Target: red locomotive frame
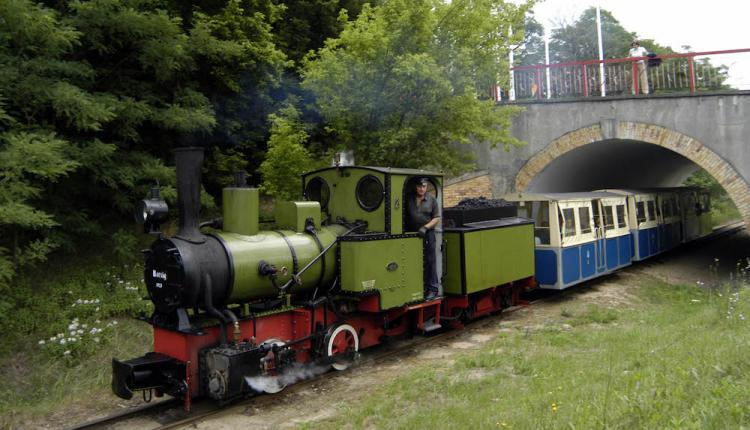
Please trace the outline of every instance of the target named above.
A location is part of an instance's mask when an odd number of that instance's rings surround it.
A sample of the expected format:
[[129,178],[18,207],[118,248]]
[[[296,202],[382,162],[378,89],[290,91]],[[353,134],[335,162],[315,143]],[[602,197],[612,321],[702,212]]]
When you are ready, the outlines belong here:
[[[386,338],[404,335],[411,331],[427,331],[428,320],[433,327],[445,323],[454,328],[461,328],[464,321],[497,312],[511,306],[527,304],[520,297],[522,292],[534,287],[534,278],[530,277],[516,282],[492,288],[467,296],[449,296],[383,311],[379,310],[379,297],[375,295],[359,298],[356,311],[341,318],[325,305],[308,308],[301,307],[265,315],[248,317],[238,321],[238,334],[233,326],[226,326],[229,338],[234,337],[235,341],[244,341],[259,344],[270,339],[281,339],[288,348],[294,349],[296,362],[308,363],[320,358],[334,359],[336,355],[350,353],[379,344]],[[186,333],[154,326],[154,352],[168,356],[184,364],[185,372],[183,400],[186,411],[190,409],[192,398],[202,395],[200,382],[199,355],[201,350],[218,344],[221,338],[219,326],[206,327],[199,333]],[[356,337],[347,329],[339,331],[321,347],[320,338],[323,333],[331,334],[331,329],[346,324],[356,331]],[[393,326],[386,326],[386,322],[398,323]],[[165,394],[157,389],[156,396]]]

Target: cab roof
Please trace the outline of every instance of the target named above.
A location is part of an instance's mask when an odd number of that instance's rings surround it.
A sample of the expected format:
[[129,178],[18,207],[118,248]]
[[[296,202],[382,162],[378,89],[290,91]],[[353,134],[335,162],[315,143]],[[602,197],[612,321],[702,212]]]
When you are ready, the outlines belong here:
[[327,167],[306,173],[302,176],[307,176],[326,171],[340,169],[355,169],[368,170],[391,175],[416,176],[420,176],[441,177],[445,174],[438,172],[421,169],[399,168],[370,166],[358,166],[354,165],[352,166],[338,166]]
[[572,192],[550,193],[508,193],[503,198],[509,201],[556,201],[575,200],[598,199],[603,198],[622,197],[622,195],[611,192],[601,191],[596,191],[592,192]]

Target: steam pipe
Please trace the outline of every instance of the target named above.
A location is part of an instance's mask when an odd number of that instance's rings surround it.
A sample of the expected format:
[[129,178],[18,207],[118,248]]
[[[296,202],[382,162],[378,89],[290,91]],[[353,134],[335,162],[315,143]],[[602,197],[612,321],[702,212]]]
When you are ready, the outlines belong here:
[[226,309],[222,312],[232,324],[234,329],[233,332],[233,341],[236,345],[239,342],[241,334],[238,320],[234,313],[230,309]]
[[212,299],[212,283],[210,275],[206,273],[204,276],[204,305],[208,313],[220,320],[220,337],[221,345],[228,345],[227,339],[226,328],[228,321],[227,317],[213,306]]

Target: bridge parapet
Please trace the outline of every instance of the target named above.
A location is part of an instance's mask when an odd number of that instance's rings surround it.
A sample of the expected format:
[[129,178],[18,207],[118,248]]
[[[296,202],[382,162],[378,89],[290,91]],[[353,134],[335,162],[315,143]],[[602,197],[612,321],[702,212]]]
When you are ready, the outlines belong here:
[[[750,69],[750,48],[741,49],[657,55],[646,57],[622,58],[601,60],[595,59],[583,61],[548,64],[541,64],[513,67],[512,72],[513,80],[512,84],[513,92],[511,96],[501,97],[499,89],[494,88],[492,92],[496,101],[532,100],[615,96],[641,93],[639,79],[631,79],[638,74],[638,61],[648,62],[647,71],[650,93],[698,93],[704,91],[737,90],[750,89],[742,87],[732,87],[728,81],[729,66],[711,63],[729,61],[732,69],[737,70],[744,65],[744,69]],[[602,73],[604,82],[602,86]]]

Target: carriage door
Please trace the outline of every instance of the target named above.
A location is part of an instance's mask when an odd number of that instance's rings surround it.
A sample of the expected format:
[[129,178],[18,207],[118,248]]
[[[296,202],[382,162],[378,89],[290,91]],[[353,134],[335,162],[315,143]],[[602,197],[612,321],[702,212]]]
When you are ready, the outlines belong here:
[[602,209],[601,200],[595,198],[592,202],[592,211],[594,226],[594,232],[596,240],[596,269],[598,274],[606,270],[606,255],[607,251],[606,246],[606,241],[604,228],[601,217]]

